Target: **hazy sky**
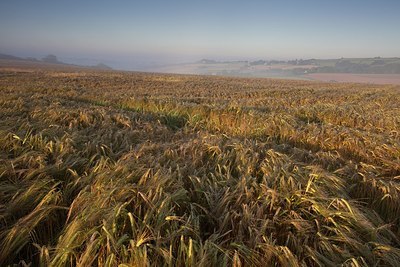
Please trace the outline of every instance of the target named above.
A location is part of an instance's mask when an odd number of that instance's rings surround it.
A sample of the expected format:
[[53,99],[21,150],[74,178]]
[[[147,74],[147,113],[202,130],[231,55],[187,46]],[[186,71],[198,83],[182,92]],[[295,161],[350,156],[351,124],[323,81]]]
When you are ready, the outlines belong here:
[[129,66],[128,64],[178,62],[197,60],[202,58],[225,59],[282,59],[305,58],[370,57],[378,56],[387,57],[400,56],[400,0],[321,0],[317,1],[305,0],[273,0],[189,1],[168,0],[150,1],[126,1],[26,0],[0,0],[0,52],[23,56],[43,56],[50,53],[66,59],[98,59],[106,61],[112,65]]

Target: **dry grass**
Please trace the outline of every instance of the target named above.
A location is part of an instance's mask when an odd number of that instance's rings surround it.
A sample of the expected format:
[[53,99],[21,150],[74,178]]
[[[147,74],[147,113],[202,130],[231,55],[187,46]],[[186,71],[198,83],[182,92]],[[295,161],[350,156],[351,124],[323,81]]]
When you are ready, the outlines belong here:
[[72,72],[64,71],[1,72],[0,80],[0,265],[63,266],[366,266],[398,266],[400,259],[400,88],[393,86],[318,83],[310,82],[111,72]]

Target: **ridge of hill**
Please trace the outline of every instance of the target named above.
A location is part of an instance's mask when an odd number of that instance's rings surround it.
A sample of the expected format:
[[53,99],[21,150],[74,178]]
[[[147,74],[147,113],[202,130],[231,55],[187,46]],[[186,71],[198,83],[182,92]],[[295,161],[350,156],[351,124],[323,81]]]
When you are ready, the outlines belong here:
[[44,63],[61,65],[70,66],[76,67],[91,68],[99,70],[113,70],[111,67],[101,62],[96,65],[90,66],[85,66],[73,64],[69,64],[61,61],[60,62],[56,55],[50,54],[46,56],[41,59],[33,58],[35,57],[30,57],[24,58],[6,54],[1,54],[0,52],[0,60],[4,60],[19,61],[23,62],[23,61],[27,62]]

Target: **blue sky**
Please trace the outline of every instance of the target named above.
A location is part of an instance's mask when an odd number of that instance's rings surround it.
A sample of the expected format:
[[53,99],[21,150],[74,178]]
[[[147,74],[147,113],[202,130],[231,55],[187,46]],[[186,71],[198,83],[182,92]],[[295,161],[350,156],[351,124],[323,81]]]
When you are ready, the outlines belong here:
[[386,57],[400,56],[400,0],[364,0],[330,1],[326,0],[314,1],[309,0],[297,1],[282,0],[260,1],[256,0],[226,1],[181,1],[177,0],[161,1],[99,1],[1,0],[0,5],[0,52],[23,56],[34,56],[39,57],[51,53],[67,60],[84,60],[96,59],[105,61],[114,66],[128,67],[140,64],[185,62],[207,58],[228,60],[243,59],[271,59],[369,57],[379,56]]

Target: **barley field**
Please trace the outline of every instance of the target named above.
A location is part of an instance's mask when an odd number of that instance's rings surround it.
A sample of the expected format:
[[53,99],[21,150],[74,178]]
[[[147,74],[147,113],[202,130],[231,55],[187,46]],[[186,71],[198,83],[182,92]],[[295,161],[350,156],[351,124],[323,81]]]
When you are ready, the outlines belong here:
[[218,77],[75,70],[50,70],[18,71],[12,69],[0,71],[0,266],[320,266],[400,266],[400,86]]

